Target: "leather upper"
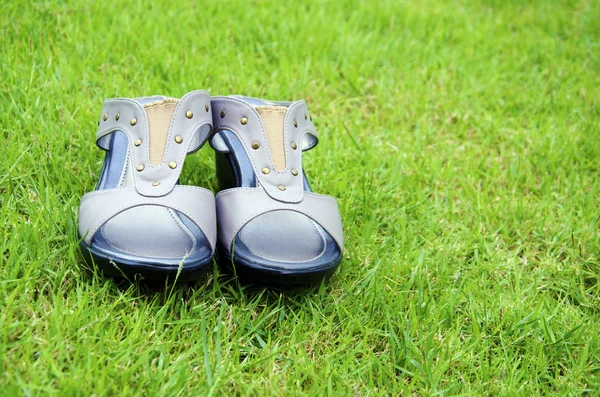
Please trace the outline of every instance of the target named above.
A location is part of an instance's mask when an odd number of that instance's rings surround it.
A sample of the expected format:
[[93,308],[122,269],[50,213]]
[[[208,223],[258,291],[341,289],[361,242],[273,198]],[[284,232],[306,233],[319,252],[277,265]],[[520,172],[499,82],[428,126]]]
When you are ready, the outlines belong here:
[[[284,120],[284,145],[286,168],[280,172],[276,170],[270,153],[268,140],[259,114],[252,106],[240,99],[233,97],[212,97],[214,132],[224,129],[234,132],[243,144],[245,150],[251,162],[256,176],[260,184],[272,199],[286,203],[298,203],[302,201],[304,194],[302,175],[302,160],[303,142],[306,142],[305,151],[317,145],[317,135],[315,127],[308,115],[308,110],[305,101],[298,101],[290,104]],[[218,145],[216,136],[211,143],[215,150],[220,151],[225,150]],[[267,175],[261,171],[265,166],[271,171]],[[257,149],[252,148],[255,141],[260,145]],[[242,118],[248,119],[246,125],[241,122]],[[292,174],[292,169],[297,170],[297,175]],[[284,191],[280,190],[280,186],[286,187]],[[291,146],[295,143],[296,149]]]
[[[117,130],[123,131],[128,137],[133,166],[144,165],[144,171],[134,173],[135,187],[139,194],[146,196],[155,197],[167,194],[171,191],[177,182],[186,155],[199,149],[207,141],[212,129],[212,116],[210,110],[210,97],[206,91],[193,91],[184,96],[177,105],[170,124],[163,160],[159,166],[150,165],[149,154],[149,141],[148,122],[145,109],[140,103],[132,99],[110,99],[104,102],[96,136],[98,146],[108,151],[107,136]],[[173,169],[168,166],[172,160],[178,165]],[[186,116],[186,111],[190,111],[194,114],[191,119]],[[174,141],[177,136],[181,137],[181,144]],[[141,143],[138,147],[134,143],[141,139]],[[154,182],[159,182],[159,186],[153,186]],[[109,115],[105,121],[104,115]],[[135,118],[135,125],[131,124]]]

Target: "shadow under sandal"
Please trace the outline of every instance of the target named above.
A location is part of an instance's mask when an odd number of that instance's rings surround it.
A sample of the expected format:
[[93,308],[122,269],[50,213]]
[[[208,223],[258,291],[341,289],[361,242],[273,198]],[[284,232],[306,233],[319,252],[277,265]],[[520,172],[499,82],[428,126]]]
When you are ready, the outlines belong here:
[[212,120],[209,95],[203,91],[194,91],[184,96],[181,100],[159,96],[133,99],[110,99],[104,102],[96,137],[96,144],[107,152],[96,191],[85,194],[82,198],[79,213],[79,229],[82,251],[87,260],[94,262],[107,276],[119,276],[132,279],[141,275],[146,280],[163,281],[168,276],[173,281],[181,266],[180,281],[197,279],[211,267],[216,245],[216,217],[214,196],[211,191],[199,187],[178,185],[178,180],[186,155],[200,149],[209,137],[212,130]]
[[232,265],[242,278],[262,283],[285,285],[303,285],[317,283],[333,274],[342,260],[343,232],[339,209],[335,198],[312,192],[302,168],[302,152],[312,148],[318,143],[315,128],[304,101],[290,102],[275,102],[245,97],[232,96],[228,97],[211,97],[215,133],[210,144],[216,150],[217,174],[222,190],[216,196],[219,252],[223,260]]

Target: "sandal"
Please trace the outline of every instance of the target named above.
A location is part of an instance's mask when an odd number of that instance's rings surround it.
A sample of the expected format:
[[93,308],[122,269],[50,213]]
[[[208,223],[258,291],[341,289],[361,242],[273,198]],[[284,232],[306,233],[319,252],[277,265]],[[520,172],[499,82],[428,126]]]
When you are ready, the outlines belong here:
[[248,97],[211,97],[215,133],[210,142],[216,153],[216,168],[221,190],[216,197],[218,225],[218,251],[225,261],[233,265],[238,274],[256,281],[279,284],[314,284],[332,275],[341,262],[344,242],[342,224],[337,202],[333,197],[312,193],[302,166],[302,152],[313,148],[318,143],[315,128],[304,101],[290,102],[274,102]]
[[96,137],[96,144],[107,152],[96,191],[85,194],[82,198],[79,213],[79,233],[83,255],[100,267],[107,276],[143,277],[150,280],[164,280],[167,276],[179,273],[178,280],[183,281],[197,279],[209,269],[214,257],[216,242],[216,219],[214,195],[211,191],[199,187],[178,185],[178,180],[186,155],[199,150],[209,137],[212,130],[212,119],[209,94],[204,91],[194,91],[184,96],[181,100],[159,96],[130,99],[109,99],[104,103]]

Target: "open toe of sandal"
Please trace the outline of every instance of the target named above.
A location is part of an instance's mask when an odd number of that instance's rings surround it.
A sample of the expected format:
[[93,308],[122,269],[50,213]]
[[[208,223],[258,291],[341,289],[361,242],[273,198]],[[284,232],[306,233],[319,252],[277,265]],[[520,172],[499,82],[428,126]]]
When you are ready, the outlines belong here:
[[254,281],[279,284],[313,284],[333,274],[342,260],[343,232],[337,201],[333,197],[312,193],[302,166],[302,152],[317,145],[316,131],[304,101],[290,102],[274,102],[253,98],[232,96],[211,98],[215,133],[210,144],[216,152],[217,174],[222,190],[216,195],[219,253],[227,263],[233,265],[239,274]]
[[105,101],[98,124],[97,145],[107,152],[97,189],[82,196],[79,215],[79,229],[82,251],[87,259],[93,261],[106,275],[133,278],[139,275],[148,280],[164,280],[168,275],[181,281],[196,279],[210,269],[216,248],[216,216],[214,196],[211,191],[199,187],[178,185],[178,180],[186,155],[200,149],[212,132],[212,119],[209,95],[203,91],[193,91],[180,100],[160,96],[132,99],[110,99]]

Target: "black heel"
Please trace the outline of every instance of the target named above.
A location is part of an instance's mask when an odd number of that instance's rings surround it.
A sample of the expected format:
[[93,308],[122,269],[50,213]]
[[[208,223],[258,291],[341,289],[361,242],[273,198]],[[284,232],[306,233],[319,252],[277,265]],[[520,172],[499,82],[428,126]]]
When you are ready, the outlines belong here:
[[216,152],[215,155],[216,173],[219,183],[219,190],[223,190],[232,188],[237,187],[236,179],[236,175],[232,166],[230,158],[227,154]]

